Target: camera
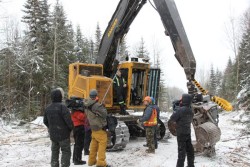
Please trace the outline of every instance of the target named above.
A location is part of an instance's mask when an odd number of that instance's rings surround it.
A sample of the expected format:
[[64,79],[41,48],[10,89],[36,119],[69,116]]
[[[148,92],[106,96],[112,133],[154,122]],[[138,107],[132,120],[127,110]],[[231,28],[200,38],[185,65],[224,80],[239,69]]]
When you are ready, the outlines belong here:
[[72,97],[69,98],[71,99],[67,99],[66,102],[66,106],[73,111],[79,110],[80,111],[84,111],[84,107],[83,98],[79,98],[79,97],[72,96]]
[[176,112],[180,107],[181,100],[174,100],[172,103],[172,107],[174,112]]

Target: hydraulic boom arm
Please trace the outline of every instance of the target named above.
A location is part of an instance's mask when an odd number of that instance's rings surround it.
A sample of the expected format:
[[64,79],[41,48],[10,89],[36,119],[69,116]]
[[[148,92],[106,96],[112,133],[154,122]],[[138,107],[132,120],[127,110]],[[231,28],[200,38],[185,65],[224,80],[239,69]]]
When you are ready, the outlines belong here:
[[176,58],[184,69],[187,79],[187,80],[192,81],[194,78],[195,73],[196,69],[196,62],[190,45],[186,34],[178,12],[174,1],[172,0],[154,0],[155,5],[158,12],[160,16],[165,29],[165,34],[169,36],[170,36],[171,41],[175,51],[175,56]]
[[130,26],[134,19],[137,15],[142,7],[146,2],[146,0],[121,0],[118,5],[115,12],[112,17],[105,31],[100,44],[98,55],[96,63],[99,64],[103,64],[104,71],[104,75],[109,77],[112,73],[112,65],[114,61],[116,55],[116,51],[118,46],[118,41],[122,39],[124,35],[128,32]]
[[[112,65],[115,59],[118,42],[128,31],[131,24],[144,4],[146,3],[146,0],[120,0],[120,1],[104,34],[101,42],[96,63],[99,64],[103,64],[104,72],[104,76],[110,76],[112,73]],[[196,68],[196,64],[195,59],[186,34],[174,1],[172,0],[154,0],[155,6],[160,16],[165,29],[165,34],[169,36],[173,45],[175,52],[175,56],[180,64],[184,69],[188,81],[192,81],[194,78]]]

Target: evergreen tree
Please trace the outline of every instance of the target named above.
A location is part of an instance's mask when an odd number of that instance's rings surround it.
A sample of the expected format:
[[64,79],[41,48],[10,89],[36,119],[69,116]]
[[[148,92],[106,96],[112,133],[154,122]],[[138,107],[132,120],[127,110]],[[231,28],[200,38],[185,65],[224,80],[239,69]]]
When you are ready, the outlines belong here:
[[[49,11],[49,6],[47,2],[47,0],[43,0],[39,3],[41,3],[40,7],[41,13],[40,21],[41,27],[40,29],[41,33],[40,31],[42,49],[44,49],[45,54],[51,54],[51,51],[49,50],[46,49],[50,47],[48,45],[49,43],[47,42],[51,40],[50,35],[50,30],[49,32],[51,24],[50,21],[51,17]],[[47,52],[45,51],[49,51],[49,53]]]
[[49,7],[47,3],[47,0],[27,0],[26,4],[24,6],[25,9],[22,11],[26,14],[23,17],[22,21],[28,25],[28,31],[26,31],[26,35],[28,35],[31,43],[32,49],[36,49],[38,54],[43,55],[44,55],[47,50],[47,46],[48,42],[50,39],[49,29],[50,25],[49,20],[50,16],[49,15]]
[[126,49],[128,49],[126,41],[126,40],[125,36],[124,39],[123,37],[120,43],[119,53],[120,57],[120,61],[125,61],[128,56],[128,50]]
[[237,83],[236,74],[236,63],[233,63],[230,57],[229,59],[226,68],[224,72],[222,83],[221,90],[221,96],[229,101],[233,101],[235,99],[237,92],[235,91],[236,87],[236,81]]
[[170,100],[168,92],[168,88],[169,87],[165,86],[163,79],[162,81],[161,79],[159,87],[158,102],[158,106],[160,107],[161,111],[165,111],[164,112],[168,111],[171,105],[170,104]]
[[216,78],[214,70],[213,65],[211,65],[210,72],[209,88],[209,90],[210,94],[215,95],[216,91]]
[[5,48],[0,51],[0,69],[1,73],[0,78],[1,82],[0,85],[0,97],[1,95],[0,101],[1,111],[5,111],[9,113],[10,113],[14,110],[13,109],[11,106],[13,105],[12,100],[14,99],[16,100],[14,93],[18,93],[16,91],[16,77],[18,77],[18,73],[16,73],[15,68],[12,62],[14,62],[16,58],[16,56],[13,51],[9,48]]
[[[38,26],[40,19],[41,13],[40,8],[41,6],[39,0],[27,0],[26,4],[24,6],[25,9],[23,11],[25,14],[22,21],[28,25],[28,31],[26,32],[29,36],[30,37],[32,42],[35,43],[37,40],[37,35],[39,30],[38,29],[39,26]],[[36,47],[38,46],[33,46]]]
[[143,38],[142,37],[138,48],[136,51],[136,53],[137,57],[147,59],[149,59],[149,53],[146,48],[145,43]]
[[87,39],[83,36],[79,25],[77,26],[76,37],[76,47],[77,61],[84,63],[86,63],[89,58],[90,54],[89,43]]
[[[75,42],[74,38],[75,39],[74,35],[75,33],[73,29],[72,23],[68,23],[67,25],[66,23],[66,35],[67,43],[65,44],[66,52],[66,57],[68,61],[66,66],[68,67],[69,64],[72,63],[76,62],[77,59],[76,54],[74,47],[75,46]],[[66,73],[68,73],[68,69],[67,70],[66,68]]]
[[[239,63],[239,77],[240,81],[238,98],[239,102],[239,108],[245,110],[249,112],[250,110],[250,14],[249,10],[245,13],[244,18],[245,22],[244,23],[244,31],[241,43],[240,44],[238,57]],[[248,124],[248,128],[250,127]]]
[[95,63],[96,59],[93,57],[95,57],[94,54],[94,43],[92,39],[90,39],[89,45],[90,55],[88,60],[88,64],[89,62],[90,64]]
[[0,86],[0,111],[4,111],[12,114],[21,113],[28,113],[31,111],[26,106],[31,103],[26,99],[28,99],[27,92],[29,89],[27,82],[29,80],[29,76],[23,65],[25,63],[29,61],[25,60],[24,52],[25,54],[24,46],[27,46],[27,44],[23,45],[22,39],[19,34],[18,25],[12,23],[6,26],[4,30],[6,33],[6,48],[0,50],[0,81],[1,79]]
[[[40,92],[44,92],[44,88],[46,88],[47,81],[51,79],[50,72],[46,72],[46,71],[50,65],[49,65],[51,53],[51,48],[49,44],[50,38],[50,33],[49,29],[50,25],[49,20],[50,16],[49,15],[49,7],[46,0],[27,0],[24,6],[25,9],[23,10],[25,14],[22,21],[28,25],[28,29],[25,33],[24,41],[23,54],[24,57],[23,62],[24,71],[26,71],[28,75],[29,87],[28,94],[29,92],[29,103],[32,97],[32,92],[34,95]],[[28,110],[33,110],[30,103],[29,104]],[[40,111],[44,111],[43,110],[44,105],[40,105],[42,106]]]
[[51,35],[51,24],[52,26],[51,19],[51,15],[50,10],[49,12],[50,7],[48,4],[47,0],[41,0],[40,3],[41,16],[40,19],[41,26],[40,31],[41,37],[38,39],[41,39],[41,46],[43,57],[43,64],[41,71],[42,71],[41,80],[42,81],[38,86],[39,93],[36,95],[39,95],[40,99],[40,112],[42,116],[44,111],[44,110],[47,104],[50,99],[50,92],[52,76],[52,62],[53,49],[52,45],[53,39]]
[[95,63],[99,49],[100,43],[101,43],[102,35],[99,24],[98,22],[97,25],[95,35],[94,51],[94,53],[93,55],[95,56],[92,58],[92,62],[93,60]]
[[90,42],[86,37],[83,37],[83,50],[82,50],[84,58],[85,58],[85,63],[88,63],[91,58],[91,55]]
[[245,33],[244,33],[242,41],[240,45],[239,51],[239,55],[240,71],[240,88],[242,89],[250,86],[250,27],[249,30]]
[[53,16],[52,35],[54,39],[53,42],[53,50],[54,50],[53,54],[54,60],[53,67],[54,75],[53,79],[54,81],[53,85],[56,86],[60,86],[65,89],[67,87],[68,69],[68,65],[76,61],[76,54],[74,48],[75,45],[74,40],[74,32],[71,24],[67,23],[67,21],[64,10],[63,11],[63,6],[61,5],[57,2],[57,3],[54,9]]
[[83,55],[83,51],[84,41],[83,39],[81,30],[79,25],[77,26],[76,35],[76,44],[75,48],[77,57],[77,61],[81,62],[85,62],[85,59]]
[[215,95],[219,96],[220,93],[222,88],[222,73],[223,72],[219,71],[218,67],[215,74],[216,84],[216,88]]

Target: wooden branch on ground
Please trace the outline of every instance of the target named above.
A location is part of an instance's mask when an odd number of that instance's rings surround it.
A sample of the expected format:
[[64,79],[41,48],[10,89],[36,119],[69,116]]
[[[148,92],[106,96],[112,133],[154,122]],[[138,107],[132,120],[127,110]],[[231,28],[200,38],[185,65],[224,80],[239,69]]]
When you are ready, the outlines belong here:
[[234,138],[222,140],[222,142],[225,142],[235,140],[241,139],[250,138],[250,136],[246,136],[242,137]]
[[[238,153],[232,152],[230,153],[238,156],[242,158],[244,158],[248,160],[250,160],[250,158]],[[249,163],[250,164],[249,162],[246,163]]]

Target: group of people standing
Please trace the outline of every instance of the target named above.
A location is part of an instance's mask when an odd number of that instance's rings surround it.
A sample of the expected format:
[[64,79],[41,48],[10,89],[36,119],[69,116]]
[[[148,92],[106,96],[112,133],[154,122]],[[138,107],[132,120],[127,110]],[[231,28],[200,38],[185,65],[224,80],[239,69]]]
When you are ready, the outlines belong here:
[[80,110],[70,111],[62,102],[64,94],[63,90],[59,88],[52,90],[51,95],[52,103],[46,108],[43,122],[48,128],[52,144],[51,147],[52,154],[51,155],[51,167],[59,167],[59,156],[60,148],[62,153],[61,162],[61,167],[70,167],[71,150],[70,139],[70,134],[72,129],[75,142],[74,146],[73,157],[73,161],[74,165],[82,165],[87,163],[82,160],[82,153],[84,149],[84,155],[89,155],[88,160],[88,165],[91,166],[95,165],[98,167],[108,167],[106,160],[107,135],[106,130],[107,124],[106,120],[107,114],[107,110],[102,104],[98,103],[98,94],[96,90],[91,90],[88,98],[84,100],[84,105],[85,107],[84,112]]
[[[191,108],[192,99],[193,99],[192,95],[188,94],[183,94],[181,100],[174,101],[173,104],[173,109],[174,111],[170,118],[170,122],[172,121],[176,123],[177,140],[178,148],[178,157],[176,167],[184,167],[184,163],[187,155],[187,161],[188,167],[194,167],[194,149],[192,144],[191,135],[191,125],[193,118],[194,115]],[[142,118],[141,118],[137,120],[138,124],[142,124],[143,123],[146,133],[146,140],[148,142],[144,145],[148,147],[149,148],[145,151],[148,153],[155,153],[155,149],[157,149],[158,145],[157,143],[156,130],[158,122],[159,122],[160,110],[158,106],[154,104],[154,100],[152,97],[146,96],[144,99],[143,103],[146,107],[145,106],[144,112]]]
[[[60,87],[52,91],[51,95],[52,103],[46,108],[44,118],[44,124],[48,127],[51,141],[52,142],[51,149],[52,153],[51,158],[51,167],[59,167],[59,156],[60,148],[62,153],[61,162],[61,167],[69,167],[70,165],[71,152],[70,141],[70,134],[72,129],[75,141],[73,156],[73,161],[75,165],[79,165],[86,164],[86,161],[82,161],[82,151],[84,150],[84,155],[89,155],[88,160],[88,165],[91,166],[95,165],[98,167],[109,167],[106,162],[107,132],[106,133],[107,123],[106,119],[107,115],[107,110],[102,104],[98,103],[98,92],[95,90],[91,90],[88,98],[84,100],[84,105],[85,107],[84,112],[79,110],[69,112],[71,111],[62,103],[64,92]],[[183,167],[186,155],[187,154],[188,167],[194,167],[194,150],[191,141],[191,123],[193,118],[193,114],[191,108],[192,96],[188,94],[183,94],[181,99],[178,104],[173,107],[175,111],[169,120],[176,122],[177,126],[177,130],[178,158],[176,167]],[[154,104],[154,100],[152,97],[146,96],[143,101],[145,108],[143,115],[137,122],[139,124],[143,124],[146,132],[146,139],[147,143],[144,145],[149,148],[145,151],[148,153],[155,153],[155,151],[158,147],[156,133],[157,125],[159,121],[160,111],[159,107]]]

